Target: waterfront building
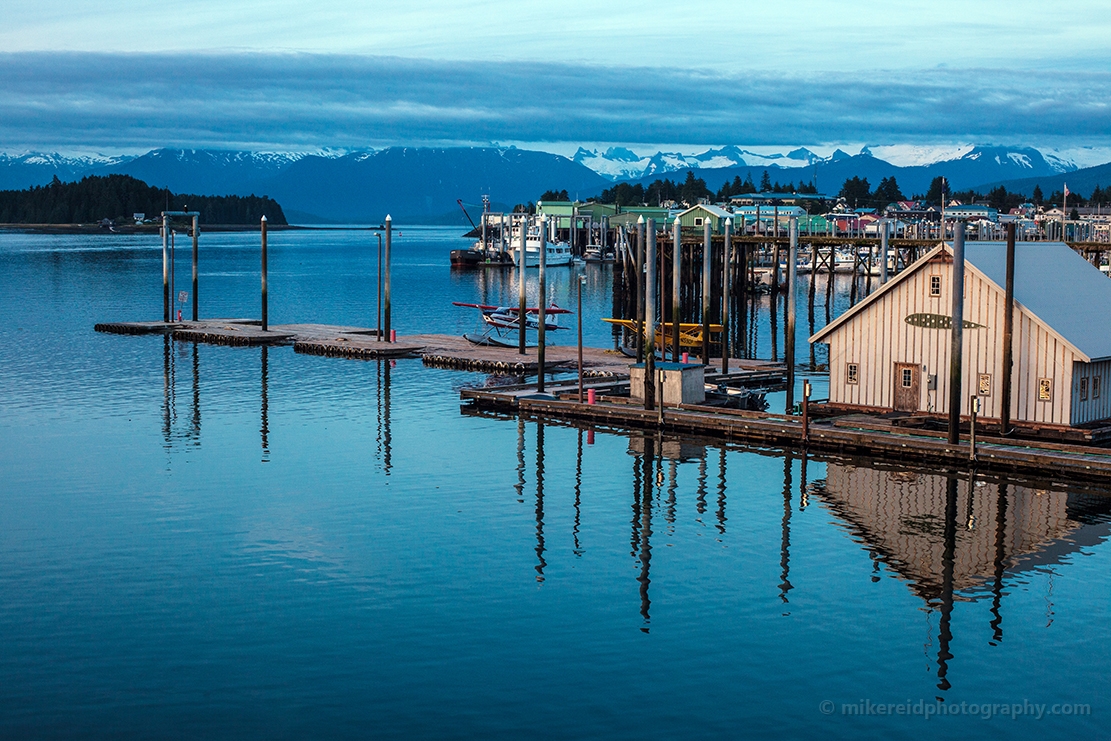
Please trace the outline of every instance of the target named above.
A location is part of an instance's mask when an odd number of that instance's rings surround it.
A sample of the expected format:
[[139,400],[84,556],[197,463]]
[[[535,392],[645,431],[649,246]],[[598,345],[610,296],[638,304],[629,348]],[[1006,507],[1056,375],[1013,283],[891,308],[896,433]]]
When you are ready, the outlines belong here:
[[[1111,419],[1111,392],[1103,391],[1103,382],[1111,377],[1111,330],[1101,318],[1111,315],[1111,280],[1062,242],[1019,242],[1016,246],[1011,419],[1015,422],[1048,427],[1067,427]],[[880,412],[896,411],[948,415],[953,263],[951,245],[943,243],[809,339],[812,343],[829,344],[830,404],[839,407]],[[968,242],[966,248],[962,386],[962,414],[969,414],[970,396],[979,396],[981,418],[999,419],[1005,292],[1005,244],[1000,242]]]

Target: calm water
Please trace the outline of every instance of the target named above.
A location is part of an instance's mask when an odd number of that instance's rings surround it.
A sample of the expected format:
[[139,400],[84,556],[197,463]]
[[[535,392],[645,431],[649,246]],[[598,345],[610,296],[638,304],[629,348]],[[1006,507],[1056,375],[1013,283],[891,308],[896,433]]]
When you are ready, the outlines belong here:
[[[95,334],[94,321],[155,318],[161,313],[160,250],[154,238],[2,235],[0,246],[0,737],[137,738],[645,738],[1102,736],[1107,728],[1111,501],[1103,492],[1038,483],[958,480],[859,461],[821,460],[691,440],[662,440],[461,413],[457,390],[487,377],[422,368],[419,361],[372,363],[295,355],[290,348],[240,349]],[[272,234],[271,320],[374,324],[374,242],[358,231]],[[452,275],[445,265],[457,231],[401,228],[395,263],[395,323],[400,331],[467,332],[475,320],[449,300],[500,302],[516,294],[510,276]],[[256,237],[212,234],[202,237],[202,314],[257,315]],[[592,266],[583,300],[589,342],[608,344],[609,274]],[[553,271],[553,299],[571,307],[572,270]],[[187,253],[182,249],[178,288],[187,288]],[[1014,720],[1000,704],[1029,713]]]

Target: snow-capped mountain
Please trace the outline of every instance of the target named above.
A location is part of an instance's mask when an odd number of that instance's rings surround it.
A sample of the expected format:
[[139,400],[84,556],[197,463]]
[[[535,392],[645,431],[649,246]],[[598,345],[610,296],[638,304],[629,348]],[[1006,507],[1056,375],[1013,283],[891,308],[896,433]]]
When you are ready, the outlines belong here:
[[652,155],[640,155],[625,147],[612,147],[602,152],[596,149],[590,150],[580,147],[572,158],[575,162],[584,165],[613,181],[639,179],[650,176],[663,176],[668,173],[691,169],[721,168],[739,166],[768,167],[803,167],[823,159],[806,148],[798,148],[786,153],[761,154],[730,145],[696,154],[658,151]]
[[603,151],[580,148],[571,159],[612,180],[639,180],[649,177],[663,177],[670,173],[694,169],[704,170],[742,167],[761,168],[798,169],[840,162],[857,157],[875,158],[898,168],[930,167],[947,163],[959,170],[980,171],[989,179],[1067,172],[1077,169],[1077,163],[1063,154],[1044,153],[1031,147],[1005,147],[958,144],[945,146],[925,145],[871,145],[863,147],[856,156],[837,148],[828,156],[823,157],[806,148],[798,148],[785,152],[761,153],[731,145],[710,149],[698,154],[658,151],[652,155],[641,155],[626,147],[612,147]]
[[97,168],[118,165],[133,158],[129,156],[85,155],[64,155],[57,153],[26,152],[18,154],[10,154],[0,153],[0,189],[18,189],[49,183],[55,176],[64,181],[78,179],[92,170]]

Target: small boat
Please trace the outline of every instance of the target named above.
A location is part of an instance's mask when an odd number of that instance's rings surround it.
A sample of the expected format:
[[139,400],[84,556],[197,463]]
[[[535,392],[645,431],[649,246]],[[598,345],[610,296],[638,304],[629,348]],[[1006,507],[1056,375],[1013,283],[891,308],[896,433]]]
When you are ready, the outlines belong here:
[[452,268],[471,268],[493,266],[512,266],[513,258],[504,251],[492,249],[483,249],[481,242],[476,242],[471,248],[451,250],[450,255],[450,263]]
[[[555,267],[571,265],[573,256],[570,246],[567,242],[545,241],[545,267]],[[529,230],[525,243],[525,268],[539,267],[540,261],[540,235],[538,227]],[[516,243],[512,249],[512,259],[514,264],[520,264],[520,238],[517,234]]]

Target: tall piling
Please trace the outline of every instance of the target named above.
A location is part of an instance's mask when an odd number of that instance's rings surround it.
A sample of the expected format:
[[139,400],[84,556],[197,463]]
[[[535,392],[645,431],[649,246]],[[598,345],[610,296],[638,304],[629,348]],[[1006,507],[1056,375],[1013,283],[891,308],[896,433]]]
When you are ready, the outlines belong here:
[[167,323],[170,321],[170,299],[169,276],[169,216],[163,213],[162,230],[163,284],[164,312],[163,313],[163,321]]
[[730,325],[729,327],[732,269],[732,218],[726,218],[724,228],[723,243],[721,317],[721,336],[722,372],[727,373],[729,368],[730,336]]
[[951,335],[948,425],[948,443],[959,444],[959,430],[962,399],[964,275],[965,269],[964,221],[960,220],[954,220],[952,284]]
[[[645,279],[645,220],[642,214],[637,220],[637,241],[635,267],[635,314],[638,322],[636,343],[637,363],[644,362],[644,335],[641,323],[644,313],[646,284]],[[646,282],[651,283],[651,278]]]
[[711,221],[708,217],[704,221],[702,279],[702,316],[703,338],[702,344],[703,366],[710,366],[710,351],[711,269],[712,258],[711,239]]
[[539,218],[539,256],[538,260],[539,270],[538,280],[539,288],[538,305],[539,309],[538,320],[538,341],[537,352],[538,376],[537,391],[541,393],[545,391],[545,377],[546,310],[547,306],[546,297],[546,239],[547,217],[542,215]]
[[392,330],[391,274],[392,232],[392,217],[388,214],[385,218],[384,270],[383,283],[384,291],[383,314],[383,331],[387,342],[391,341],[392,335]]
[[647,233],[646,258],[647,274],[645,282],[645,299],[643,308],[644,330],[642,341],[644,349],[644,395],[645,409],[650,410],[654,408],[655,392],[655,367],[656,305],[657,234],[654,219],[647,219]]
[[796,216],[789,219],[789,239],[787,275],[788,286],[786,299],[787,303],[787,317],[786,322],[784,355],[787,377],[786,402],[786,414],[792,414],[794,406],[795,362],[796,289],[797,279],[798,226]]
[[268,331],[268,259],[267,236],[267,217],[263,215],[260,222],[261,246],[261,331]]
[[[520,246],[518,254],[518,283],[519,301],[518,324],[519,340],[518,347],[520,355],[526,355],[527,300],[526,302],[526,246],[529,216],[523,213],[520,222]],[[512,243],[509,248],[512,250]]]
[[192,218],[192,321],[198,321],[198,312],[199,308],[198,297],[198,284],[199,228],[199,215],[194,214]]
[[1006,224],[1006,267],[1002,371],[1000,405],[1000,433],[1005,436],[1011,433],[1011,407],[1013,360],[1014,289],[1015,253],[1015,222]]
[[671,329],[673,362],[679,362],[681,358],[680,351],[680,302],[681,280],[681,253],[682,245],[680,220],[675,218],[673,226],[673,253],[672,276],[672,294]]
[[880,257],[880,286],[886,284],[888,277],[888,222],[884,220],[881,234]]

